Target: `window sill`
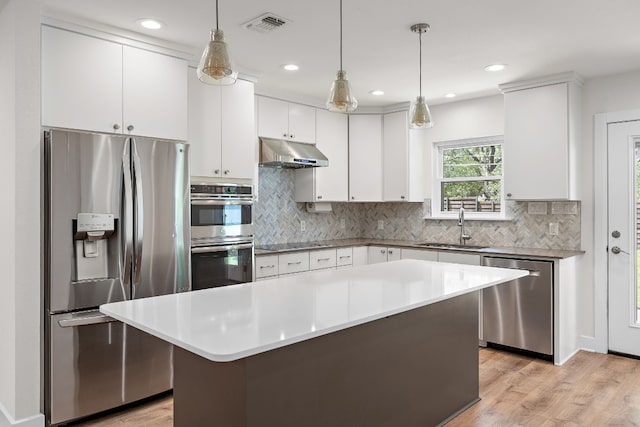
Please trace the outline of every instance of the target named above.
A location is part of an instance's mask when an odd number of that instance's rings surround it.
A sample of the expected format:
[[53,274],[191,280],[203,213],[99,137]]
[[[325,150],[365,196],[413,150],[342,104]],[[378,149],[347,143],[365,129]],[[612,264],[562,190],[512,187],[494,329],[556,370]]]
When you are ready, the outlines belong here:
[[[465,221],[491,221],[506,222],[513,221],[513,217],[503,217],[484,215],[481,214],[477,215],[470,214],[469,212],[465,212]],[[456,213],[452,215],[435,214],[437,215],[425,216],[422,218],[425,220],[449,220],[458,221],[458,214]]]

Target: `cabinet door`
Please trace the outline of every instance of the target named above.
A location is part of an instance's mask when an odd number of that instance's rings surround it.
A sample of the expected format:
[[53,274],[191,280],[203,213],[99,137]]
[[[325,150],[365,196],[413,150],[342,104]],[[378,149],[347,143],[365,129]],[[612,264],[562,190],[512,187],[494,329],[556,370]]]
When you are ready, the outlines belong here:
[[42,124],[46,126],[115,133],[122,133],[122,46],[119,44],[42,25],[42,78]]
[[352,253],[353,257],[352,264],[354,266],[366,265],[368,262],[368,247],[364,246],[352,247]]
[[480,265],[481,261],[481,256],[473,254],[464,254],[452,252],[438,252],[438,261],[441,262],[461,264],[474,265]]
[[288,128],[288,103],[284,101],[259,96],[257,98],[258,120],[258,136],[282,139],[283,138],[288,138],[289,133]]
[[188,130],[188,142],[190,146],[190,175],[195,176],[218,176],[221,169],[221,91],[220,87],[204,84],[198,80],[195,69],[189,67],[188,80],[189,89]]
[[317,110],[316,114],[317,122],[316,137],[318,149],[329,158],[329,167],[297,169],[295,173],[295,199],[300,202],[343,201],[348,201],[348,116],[323,110]]
[[289,135],[289,139],[300,142],[312,143],[316,143],[316,110],[315,108],[299,104],[289,103],[289,124],[288,129]]
[[382,119],[380,115],[350,115],[349,120],[349,187],[350,201],[382,201]]
[[369,246],[367,256],[368,254],[367,260],[368,258],[368,264],[372,264],[376,263],[387,262],[388,258],[387,249],[386,247],[374,246]]
[[409,197],[409,159],[408,146],[409,138],[408,119],[407,112],[403,111],[384,115],[383,120],[383,201],[407,201]]
[[177,140],[187,140],[187,127],[188,91],[187,64],[184,60],[128,46],[123,46],[123,105],[124,131],[129,134]]
[[569,170],[568,83],[557,84],[505,93],[504,187],[507,198],[531,200],[540,199],[566,199],[569,195]]
[[387,248],[387,261],[401,260],[401,249],[399,248]]
[[252,82],[237,80],[234,85],[222,87],[222,176],[227,177],[252,179],[257,165],[257,141],[255,137],[255,121],[254,86]]
[[438,261],[438,252],[434,251],[414,249],[401,249],[401,259],[412,259],[432,261]]

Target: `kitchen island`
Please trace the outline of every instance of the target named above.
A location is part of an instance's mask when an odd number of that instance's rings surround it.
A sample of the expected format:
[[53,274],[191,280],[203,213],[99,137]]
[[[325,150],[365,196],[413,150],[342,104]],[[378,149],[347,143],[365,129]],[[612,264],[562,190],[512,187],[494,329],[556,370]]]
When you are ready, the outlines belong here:
[[179,426],[209,425],[216,426],[424,426],[441,424],[478,400],[478,290],[524,276],[528,272],[522,271],[414,260],[402,260],[347,269],[319,271],[252,283],[103,305],[101,311],[115,318],[174,344],[174,425]]

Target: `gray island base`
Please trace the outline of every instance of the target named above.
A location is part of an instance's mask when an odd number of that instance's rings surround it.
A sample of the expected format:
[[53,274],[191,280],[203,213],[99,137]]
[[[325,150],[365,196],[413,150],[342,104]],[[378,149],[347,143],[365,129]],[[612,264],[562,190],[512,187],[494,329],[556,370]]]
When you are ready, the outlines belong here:
[[176,346],[174,356],[174,425],[180,427],[206,426],[221,427],[246,426],[250,427],[403,426],[432,426],[441,425],[479,400],[478,319],[478,291],[469,293],[317,337],[229,362],[214,362]]

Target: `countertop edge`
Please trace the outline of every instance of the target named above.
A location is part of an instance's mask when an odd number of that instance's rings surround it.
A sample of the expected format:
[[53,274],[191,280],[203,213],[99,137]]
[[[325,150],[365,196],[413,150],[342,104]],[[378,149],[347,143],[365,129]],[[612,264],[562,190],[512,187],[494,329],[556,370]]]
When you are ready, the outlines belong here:
[[274,255],[307,251],[316,251],[330,249],[335,249],[344,247],[365,246],[382,246],[443,252],[471,254],[490,256],[529,257],[533,258],[556,259],[564,259],[576,256],[583,255],[586,251],[578,250],[532,248],[510,247],[495,246],[497,247],[487,247],[480,249],[461,249],[431,248],[423,246],[419,242],[411,241],[372,239],[361,238],[363,239],[347,239],[301,242],[300,245],[308,244],[308,247],[304,246],[290,249],[261,249],[260,245],[256,245],[255,255],[259,256],[266,255]]

